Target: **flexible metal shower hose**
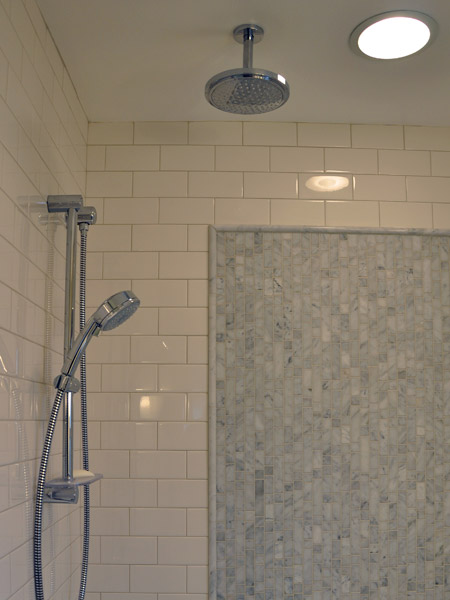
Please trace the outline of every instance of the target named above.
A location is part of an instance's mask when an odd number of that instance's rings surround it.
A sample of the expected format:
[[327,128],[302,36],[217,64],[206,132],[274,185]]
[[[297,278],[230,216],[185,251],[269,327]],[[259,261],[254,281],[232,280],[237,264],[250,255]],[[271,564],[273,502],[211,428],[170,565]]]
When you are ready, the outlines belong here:
[[41,460],[37,484],[35,512],[34,543],[34,570],[35,590],[36,600],[44,600],[42,572],[42,516],[44,487],[48,465],[49,456],[57,418],[64,392],[59,389],[56,394],[48,424],[47,431],[44,443]]
[[[84,504],[83,508],[84,516],[83,541],[81,576],[79,595],[79,600],[84,600],[86,588],[88,569],[89,552],[90,530],[90,485],[84,485]],[[89,471],[88,431],[87,410],[86,356],[84,352],[80,362],[81,425],[82,441],[82,465],[84,470]],[[86,270],[87,236],[88,226],[83,224],[80,229],[80,332],[86,324]]]
[[[34,575],[36,600],[44,600],[42,565],[42,526],[43,496],[49,458],[54,432],[61,403],[64,395],[64,391],[58,390],[56,394],[48,424],[41,460],[37,484],[35,511],[34,536]],[[81,579],[78,600],[85,600],[89,553],[90,525],[90,494],[89,485],[84,485],[84,519]],[[81,405],[82,457],[82,468],[89,471],[87,409],[86,374],[86,358],[84,353],[80,361]],[[81,227],[80,254],[80,330],[84,327],[86,319],[86,302],[85,298],[86,282],[86,254],[87,232],[88,227]]]

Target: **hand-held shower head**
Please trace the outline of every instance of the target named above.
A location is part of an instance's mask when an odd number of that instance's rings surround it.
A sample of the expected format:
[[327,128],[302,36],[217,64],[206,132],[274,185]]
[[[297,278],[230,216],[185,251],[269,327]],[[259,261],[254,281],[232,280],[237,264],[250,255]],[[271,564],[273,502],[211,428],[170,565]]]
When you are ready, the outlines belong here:
[[93,335],[98,335],[100,330],[107,331],[111,330],[120,325],[135,313],[140,304],[140,300],[130,291],[122,291],[115,294],[103,302],[100,306],[89,319],[83,329],[79,334],[74,343],[67,356],[62,369],[62,374],[72,377],[87,346]]

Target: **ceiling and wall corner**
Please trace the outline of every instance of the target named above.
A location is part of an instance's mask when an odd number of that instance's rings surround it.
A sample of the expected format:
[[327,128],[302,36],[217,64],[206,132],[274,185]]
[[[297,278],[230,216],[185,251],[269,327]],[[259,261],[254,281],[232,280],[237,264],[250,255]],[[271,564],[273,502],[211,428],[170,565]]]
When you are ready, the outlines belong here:
[[[214,73],[241,66],[242,50],[233,39],[233,27],[245,22],[261,24],[265,31],[264,43],[258,46],[255,66],[283,73],[291,86],[291,98],[280,110],[251,119],[272,121],[336,122],[432,125],[450,125],[450,78],[445,76],[450,50],[450,3],[446,0],[401,0],[393,5],[379,0],[375,2],[315,0],[284,0],[277,2],[269,0],[175,0],[158,1],[135,0],[131,3],[120,0],[37,0],[70,73],[90,121],[183,121],[236,120],[235,116],[222,113],[211,107],[204,98],[204,84]],[[370,61],[354,54],[349,47],[349,35],[356,26],[370,16],[392,9],[407,9],[423,12],[434,18],[439,26],[439,34],[434,43],[421,54],[398,61]]]

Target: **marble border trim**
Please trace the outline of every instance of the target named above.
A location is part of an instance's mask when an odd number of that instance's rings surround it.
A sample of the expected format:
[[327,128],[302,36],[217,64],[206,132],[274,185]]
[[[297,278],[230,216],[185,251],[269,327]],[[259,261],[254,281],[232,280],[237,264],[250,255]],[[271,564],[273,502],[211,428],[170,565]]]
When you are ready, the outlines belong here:
[[[386,228],[375,228],[343,227],[283,226],[271,226],[227,225],[217,226],[209,225],[211,242],[211,231],[240,232],[262,232],[285,233],[325,233],[372,234],[376,234],[380,235],[385,234],[425,236],[450,236],[450,229],[440,230],[442,229]],[[210,245],[210,251],[213,249]]]
[[450,236],[450,230],[430,229],[367,228],[354,228],[283,226],[270,226],[228,225],[218,226],[210,225],[208,229],[209,241],[209,297],[209,337],[208,348],[209,368],[208,375],[209,415],[208,419],[209,423],[209,524],[209,548],[208,552],[209,564],[209,600],[217,600],[216,564],[216,426],[216,305],[216,275],[217,253],[217,232],[246,232],[301,233],[331,233],[376,234],[435,236]]
[[209,280],[209,328],[208,333],[209,355],[208,390],[209,400],[208,404],[209,442],[208,446],[209,478],[208,518],[209,552],[209,575],[208,579],[209,599],[216,600],[216,480],[216,356],[216,298],[217,228],[209,225],[209,272],[208,276]]

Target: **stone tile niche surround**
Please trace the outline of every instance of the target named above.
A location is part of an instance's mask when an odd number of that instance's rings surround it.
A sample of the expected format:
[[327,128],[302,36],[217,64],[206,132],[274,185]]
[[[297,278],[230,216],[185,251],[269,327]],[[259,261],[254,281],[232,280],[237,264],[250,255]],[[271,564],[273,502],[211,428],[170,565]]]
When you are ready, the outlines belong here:
[[450,236],[442,231],[304,229],[243,227],[210,227],[210,600],[442,600],[450,598]]

